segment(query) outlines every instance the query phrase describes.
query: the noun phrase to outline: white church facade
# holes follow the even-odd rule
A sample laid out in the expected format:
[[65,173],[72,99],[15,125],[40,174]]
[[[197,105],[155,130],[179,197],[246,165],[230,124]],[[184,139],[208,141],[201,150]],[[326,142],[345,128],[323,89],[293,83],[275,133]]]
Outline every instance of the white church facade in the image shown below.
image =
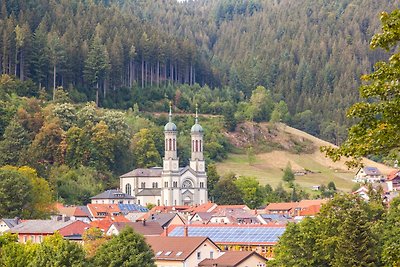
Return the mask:
[[120,187],[121,191],[136,198],[136,203],[142,205],[152,204],[169,206],[184,205],[193,205],[206,203],[208,201],[207,184],[207,175],[205,169],[205,163],[203,151],[204,142],[203,141],[203,129],[198,122],[197,108],[196,111],[196,118],[195,123],[191,129],[191,156],[189,166],[183,167],[179,167],[179,159],[177,155],[177,127],[172,121],[172,113],[170,107],[169,118],[169,122],[164,126],[165,144],[165,149],[163,161],[163,167],[156,167],[144,169],[137,169],[120,176]]

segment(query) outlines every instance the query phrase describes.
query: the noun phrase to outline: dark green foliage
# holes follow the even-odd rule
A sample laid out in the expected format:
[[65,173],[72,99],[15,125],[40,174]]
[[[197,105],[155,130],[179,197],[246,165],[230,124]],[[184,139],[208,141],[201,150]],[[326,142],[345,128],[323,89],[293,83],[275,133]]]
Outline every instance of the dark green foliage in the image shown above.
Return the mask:
[[75,267],[84,266],[88,266],[85,257],[85,252],[83,248],[80,244],[63,239],[61,235],[56,233],[52,236],[46,237],[42,243],[36,248],[29,266],[47,266],[51,267],[62,266],[77,266]]
[[221,178],[217,183],[214,188],[213,195],[214,195],[214,199],[210,199],[214,202],[219,205],[229,205],[242,204],[244,203],[243,198],[243,194],[236,184],[237,179],[234,174],[228,174]]
[[93,259],[94,266],[107,266],[111,267],[124,266],[147,267],[155,267],[154,260],[153,261],[154,255],[151,249],[142,236],[135,232],[130,227],[126,227],[118,236],[114,236],[108,241],[99,247]]
[[20,124],[17,120],[12,120],[5,130],[2,141],[0,141],[0,165],[18,165],[21,163],[21,159],[26,152],[30,141],[28,133]]
[[314,218],[308,218],[297,224],[289,224],[285,233],[280,239],[275,251],[275,259],[270,266],[333,266],[337,267],[342,266],[380,266],[379,243],[379,238],[375,230],[380,228],[373,225],[379,224],[383,218],[371,212],[370,204],[368,204],[354,196],[348,195],[338,195],[321,209],[321,212]]
[[5,218],[13,218],[17,216],[24,217],[29,213],[29,209],[33,207],[31,205],[33,200],[32,191],[32,185],[29,178],[16,171],[10,170],[0,170],[0,217]]
[[284,171],[284,173],[282,179],[285,183],[286,182],[291,185],[295,180],[295,176],[292,170],[290,162],[289,161]]

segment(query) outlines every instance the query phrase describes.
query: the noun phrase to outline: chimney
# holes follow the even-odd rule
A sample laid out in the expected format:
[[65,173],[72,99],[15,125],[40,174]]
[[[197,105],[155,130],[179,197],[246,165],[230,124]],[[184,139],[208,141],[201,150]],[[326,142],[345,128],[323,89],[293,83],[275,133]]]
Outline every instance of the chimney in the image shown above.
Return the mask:
[[166,226],[164,230],[165,232],[165,236],[168,237],[169,233],[168,226]]
[[188,237],[188,226],[185,225],[184,228],[184,236],[187,237]]
[[144,218],[142,221],[143,226],[146,226],[146,220]]

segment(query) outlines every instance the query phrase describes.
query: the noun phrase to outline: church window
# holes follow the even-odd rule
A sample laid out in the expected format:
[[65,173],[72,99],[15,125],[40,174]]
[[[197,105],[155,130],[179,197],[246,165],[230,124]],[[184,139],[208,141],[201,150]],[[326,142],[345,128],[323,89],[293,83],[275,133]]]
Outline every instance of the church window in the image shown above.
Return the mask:
[[172,149],[172,139],[169,139],[169,151],[173,150]]
[[202,152],[202,142],[200,139],[199,144],[199,151]]
[[129,195],[132,195],[132,189],[130,184],[128,184],[130,183],[126,184],[125,189],[125,193]]
[[195,143],[195,152],[198,152],[198,140],[196,140]]
[[176,141],[177,140],[173,139],[173,149],[175,152],[176,148]]
[[168,182],[165,182],[164,184],[164,188],[165,186],[167,189],[168,185]]
[[200,182],[200,188],[204,188],[204,182]]
[[158,183],[157,182],[153,182],[152,185],[153,188],[158,188]]
[[141,188],[145,188],[146,186],[145,187],[145,182],[142,182],[141,184]]
[[186,180],[182,183],[182,187],[185,188],[192,188],[193,186],[191,181],[190,180]]
[[178,181],[173,181],[173,187],[178,187],[177,182]]
[[196,141],[192,140],[192,152],[196,151],[194,150],[195,148],[195,142]]

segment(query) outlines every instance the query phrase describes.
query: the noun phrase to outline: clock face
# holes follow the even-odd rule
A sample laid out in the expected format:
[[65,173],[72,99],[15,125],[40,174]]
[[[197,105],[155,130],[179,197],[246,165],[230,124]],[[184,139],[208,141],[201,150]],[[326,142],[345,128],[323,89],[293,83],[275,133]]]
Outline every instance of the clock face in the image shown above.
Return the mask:
[[182,183],[182,187],[185,188],[192,188],[193,186],[191,181],[190,180],[186,180]]

